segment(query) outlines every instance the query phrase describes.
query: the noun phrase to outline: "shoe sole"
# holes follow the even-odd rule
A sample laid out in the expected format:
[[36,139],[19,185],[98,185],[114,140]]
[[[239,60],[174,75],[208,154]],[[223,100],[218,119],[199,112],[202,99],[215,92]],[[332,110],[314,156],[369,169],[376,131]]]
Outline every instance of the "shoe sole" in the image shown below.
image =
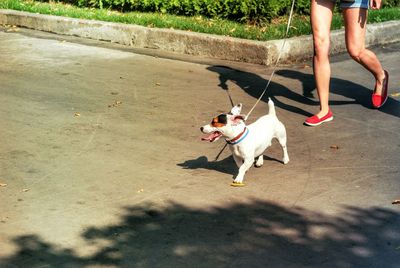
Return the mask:
[[375,109],[378,109],[384,106],[384,105],[388,99],[388,96],[387,96],[383,103],[378,107]]
[[305,122],[303,123],[309,126],[317,126],[322,124],[326,122],[332,121],[333,120],[333,116],[331,117],[330,117],[324,120],[319,122],[319,123],[314,124]]

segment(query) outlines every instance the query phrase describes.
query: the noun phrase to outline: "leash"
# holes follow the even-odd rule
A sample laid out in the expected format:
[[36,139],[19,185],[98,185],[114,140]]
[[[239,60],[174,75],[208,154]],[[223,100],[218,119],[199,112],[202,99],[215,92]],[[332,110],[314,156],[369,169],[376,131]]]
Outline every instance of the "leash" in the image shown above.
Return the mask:
[[281,58],[283,50],[285,46],[287,40],[290,27],[293,16],[295,1],[297,0],[292,0],[292,3],[288,21],[284,38],[282,45],[279,51],[278,57],[273,68],[273,70],[267,83],[262,93],[253,106],[248,113],[245,118],[245,122],[247,120],[249,116],[265,94],[269,86],[277,68],[279,62]]
[[[246,121],[255,108],[261,100],[265,94],[269,86],[277,68],[279,62],[281,58],[283,50],[285,46],[287,40],[290,27],[293,16],[295,1],[297,0],[292,0],[292,3],[289,15],[289,17],[283,42],[278,54],[278,57],[273,68],[273,70],[267,83],[262,93],[253,106],[247,114],[244,119]],[[221,150],[216,157],[214,161],[217,161],[219,157],[225,149],[229,143],[225,143],[223,148]],[[233,103],[231,97],[230,100],[233,107]]]

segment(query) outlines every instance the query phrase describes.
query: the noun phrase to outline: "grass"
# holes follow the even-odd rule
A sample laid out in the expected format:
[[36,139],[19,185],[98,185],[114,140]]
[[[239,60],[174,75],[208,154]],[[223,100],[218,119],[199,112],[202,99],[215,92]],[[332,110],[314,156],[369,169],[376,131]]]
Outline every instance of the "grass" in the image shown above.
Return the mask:
[[[227,20],[215,18],[206,18],[201,16],[187,17],[155,13],[143,13],[135,12],[123,13],[104,9],[82,8],[66,4],[50,2],[51,3],[36,2],[32,0],[0,0],[0,9],[10,9],[34,13],[47,14],[76,18],[141,25],[149,27],[166,28],[170,28],[196,32],[221,35],[253,40],[258,40],[263,41],[283,38],[286,30],[287,17],[278,18],[268,23],[261,25],[257,25],[243,24]],[[369,23],[380,22],[391,20],[400,20],[400,7],[395,8],[387,8],[376,11],[370,11],[369,19]],[[291,28],[289,33],[289,37],[311,34],[309,17],[296,14],[293,19]],[[332,23],[332,29],[340,29],[343,24],[341,14],[335,14]]]

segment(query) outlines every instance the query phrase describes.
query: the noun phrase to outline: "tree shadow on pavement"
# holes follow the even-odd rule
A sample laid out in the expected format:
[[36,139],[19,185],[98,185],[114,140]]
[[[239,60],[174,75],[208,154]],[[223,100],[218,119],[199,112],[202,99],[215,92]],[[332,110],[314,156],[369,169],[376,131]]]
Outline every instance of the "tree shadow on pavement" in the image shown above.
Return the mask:
[[14,238],[14,242],[17,249],[16,254],[0,260],[1,267],[81,267],[85,266],[118,267],[383,267],[390,268],[398,267],[400,255],[400,231],[398,227],[400,213],[387,209],[374,207],[370,208],[360,208],[348,206],[342,208],[342,213],[335,216],[298,208],[288,208],[269,202],[258,200],[250,200],[245,203],[232,203],[226,207],[212,207],[205,209],[193,209],[180,204],[172,203],[162,209],[155,209],[151,203],[123,208],[119,223],[110,226],[88,228],[81,236],[92,247],[97,247],[96,251],[90,255],[82,256],[72,249],[63,249],[43,241],[40,237],[33,235]]
[[[278,70],[275,74],[287,78],[299,80],[302,84],[302,92],[298,93],[278,83],[271,81],[267,91],[262,100],[266,102],[270,96],[273,100],[276,106],[282,109],[308,117],[313,114],[303,109],[298,105],[288,104],[293,101],[301,104],[311,106],[319,106],[313,75],[294,70]],[[224,90],[228,90],[227,81],[231,81],[237,85],[248,94],[254,98],[258,99],[267,84],[268,80],[256,74],[238,70],[224,66],[209,66],[208,70],[219,74],[219,87]],[[331,78],[331,94],[335,94],[343,96],[350,100],[330,100],[330,105],[336,105],[359,104],[371,110],[371,90],[353,82],[336,78]],[[400,117],[400,103],[389,96],[388,102],[380,111],[399,117]],[[288,103],[283,101],[282,98],[277,99],[276,97],[282,97],[290,100]]]

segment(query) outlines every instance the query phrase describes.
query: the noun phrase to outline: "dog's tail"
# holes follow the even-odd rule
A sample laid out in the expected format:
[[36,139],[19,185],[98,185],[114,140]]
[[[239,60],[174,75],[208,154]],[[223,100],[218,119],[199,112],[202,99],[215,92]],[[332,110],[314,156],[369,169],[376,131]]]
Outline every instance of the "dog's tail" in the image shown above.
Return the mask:
[[268,114],[275,116],[276,116],[275,106],[273,100],[272,102],[271,98],[269,98],[268,103],[269,110]]

